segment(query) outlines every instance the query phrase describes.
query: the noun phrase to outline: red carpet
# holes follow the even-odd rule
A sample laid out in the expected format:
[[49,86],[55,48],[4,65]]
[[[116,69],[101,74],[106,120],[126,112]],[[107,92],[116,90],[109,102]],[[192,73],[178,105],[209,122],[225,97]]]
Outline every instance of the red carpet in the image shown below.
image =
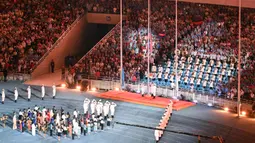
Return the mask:
[[[96,94],[97,97],[109,99],[122,101],[129,102],[133,103],[140,104],[144,105],[157,107],[164,108],[169,104],[169,101],[170,99],[161,97],[157,97],[154,99],[151,98],[153,97],[147,96],[142,97],[140,94],[127,92],[125,91],[109,91],[107,92]],[[173,101],[174,104],[173,107],[174,110],[179,110],[195,105],[194,103],[185,101],[179,101],[171,99]]]

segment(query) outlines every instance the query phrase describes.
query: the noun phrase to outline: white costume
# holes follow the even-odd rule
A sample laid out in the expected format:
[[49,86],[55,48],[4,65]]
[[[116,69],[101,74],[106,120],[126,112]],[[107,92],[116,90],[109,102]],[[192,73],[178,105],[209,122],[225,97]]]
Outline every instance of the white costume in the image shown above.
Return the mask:
[[96,101],[97,100],[93,99],[91,104],[90,105],[91,110],[91,114],[94,114],[95,113]]
[[99,115],[102,113],[103,102],[102,104],[101,100],[99,100],[96,106],[96,110],[98,116]]
[[152,84],[151,89],[151,94],[153,94],[153,96],[156,96],[156,85],[154,84]]
[[56,94],[56,88],[55,83],[52,87],[53,91],[53,98],[55,98]]
[[4,103],[5,97],[5,91],[6,90],[2,89],[2,103]]
[[115,107],[117,106],[116,103],[112,102],[110,106],[110,108],[111,116],[114,117],[115,111]]
[[83,107],[84,109],[84,114],[88,112],[89,105],[90,103],[90,101],[87,97],[84,101]]
[[78,116],[78,114],[76,110],[73,112],[73,114],[75,117],[76,119]]
[[45,94],[45,88],[43,84],[41,88],[41,92],[42,100],[44,98]]
[[103,107],[103,111],[105,117],[106,116],[109,114],[110,102],[106,101]]
[[57,113],[56,117],[56,121],[57,125],[60,125],[60,117],[58,113]]
[[172,115],[173,107],[173,103],[171,99],[169,105],[170,114]]
[[17,125],[16,122],[17,124],[16,114],[14,114],[13,119],[13,130],[16,130],[17,129]]
[[27,89],[28,95],[28,100],[30,100],[31,96],[31,89],[29,85]]
[[156,142],[157,141],[159,141],[159,130],[155,130],[154,134]]
[[36,134],[36,128],[35,124],[32,124],[32,135],[35,136]]
[[15,88],[14,92],[15,102],[16,102],[18,98],[18,91],[16,87]]

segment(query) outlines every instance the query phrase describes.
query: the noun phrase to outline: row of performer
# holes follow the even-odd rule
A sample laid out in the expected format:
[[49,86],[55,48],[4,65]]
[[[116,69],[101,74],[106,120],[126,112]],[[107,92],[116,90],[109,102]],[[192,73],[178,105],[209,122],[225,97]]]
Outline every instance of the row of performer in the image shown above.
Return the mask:
[[[65,112],[63,108],[57,110],[54,105],[52,109],[48,109],[44,107],[42,108],[36,105],[33,109],[31,108],[20,110],[19,109],[18,118],[16,112],[13,113],[13,130],[19,129],[22,133],[26,130],[30,132],[34,137],[36,134],[36,130],[40,134],[45,137],[48,131],[49,131],[50,136],[57,135],[59,141],[62,134],[65,138],[68,134],[73,140],[76,135],[79,139],[82,134],[85,136],[92,132],[96,132],[100,130],[104,130],[105,125],[108,129],[113,122],[116,103],[111,103],[107,101],[103,104],[100,99],[99,101],[93,100],[90,104],[87,98],[83,101],[85,105],[91,105],[91,114],[88,110],[84,110],[85,114],[81,114],[80,112],[75,109],[72,115],[68,112]],[[111,113],[109,114],[109,109]]]
[[[19,93],[17,87],[15,87],[14,90],[14,102],[17,102],[19,95]],[[45,87],[43,84],[41,87],[41,98],[43,101],[46,93],[45,92]],[[31,95],[31,88],[29,85],[27,88],[27,98],[29,102],[31,98],[32,93]],[[52,89],[52,98],[55,99],[56,93],[56,88],[55,84],[53,84]],[[2,89],[2,104],[4,104],[6,94],[5,93],[5,89]]]

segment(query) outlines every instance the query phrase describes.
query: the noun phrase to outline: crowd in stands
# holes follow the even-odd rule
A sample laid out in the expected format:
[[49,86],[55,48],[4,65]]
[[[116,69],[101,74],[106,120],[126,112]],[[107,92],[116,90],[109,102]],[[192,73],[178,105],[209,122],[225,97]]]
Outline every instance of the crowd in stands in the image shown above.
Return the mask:
[[[179,2],[178,7],[178,51],[178,75],[180,88],[185,89],[195,89],[198,91],[207,91],[214,94],[222,95],[233,100],[237,94],[238,52],[238,7]],[[175,3],[170,1],[152,0],[151,25],[151,31],[150,62],[150,66],[151,74],[148,76],[146,72],[147,68],[147,24],[147,3],[140,1],[129,1],[124,5],[127,18],[123,23],[123,61],[125,76],[126,80],[139,79],[139,73],[145,74],[145,78],[148,77],[159,86],[175,86],[175,74],[174,70],[175,64]],[[110,36],[106,37],[95,46],[92,51],[85,56],[81,61],[77,70],[81,72],[85,71],[93,75],[112,77],[119,77],[120,70],[120,44],[119,25],[118,25],[110,32]],[[242,25],[241,74],[241,85],[242,93],[249,99],[254,100],[254,84],[255,62],[254,58],[255,50],[255,31],[255,9],[242,8]],[[94,1],[89,4],[96,6],[104,6],[111,9],[113,5],[107,5],[106,1]],[[89,10],[91,13],[96,11]]]
[[84,13],[85,9],[85,0],[65,0],[61,1],[51,0],[45,0],[41,1],[37,0],[2,0],[0,6],[0,33],[1,31],[0,38],[0,72],[4,69],[8,69],[8,71],[21,72],[28,72],[36,65],[38,61],[52,46],[57,40],[78,17]]

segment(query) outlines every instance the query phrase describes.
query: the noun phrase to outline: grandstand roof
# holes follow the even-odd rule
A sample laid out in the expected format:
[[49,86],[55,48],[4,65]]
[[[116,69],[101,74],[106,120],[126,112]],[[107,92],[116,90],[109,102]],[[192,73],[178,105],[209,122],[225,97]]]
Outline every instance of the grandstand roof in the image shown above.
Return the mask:
[[[239,4],[239,0],[177,0],[180,1],[190,2],[199,3],[203,3],[214,4],[225,5],[234,6],[238,6]],[[242,0],[242,7],[253,8],[255,8],[255,0]]]

